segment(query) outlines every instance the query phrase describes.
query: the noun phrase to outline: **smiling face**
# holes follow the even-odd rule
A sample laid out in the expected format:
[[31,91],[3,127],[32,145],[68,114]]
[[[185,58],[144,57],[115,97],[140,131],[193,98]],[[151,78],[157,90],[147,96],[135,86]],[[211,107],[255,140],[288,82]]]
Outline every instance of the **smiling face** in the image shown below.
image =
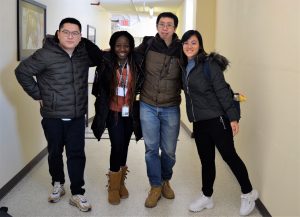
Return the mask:
[[195,57],[198,53],[201,47],[200,46],[198,39],[195,35],[192,35],[187,41],[183,42],[183,51],[185,55],[186,55],[188,59],[192,59],[195,58]]
[[116,41],[116,43],[114,48],[115,54],[116,54],[118,58],[121,62],[126,60],[130,52],[130,47],[129,40],[128,38],[124,36],[120,36]]
[[57,38],[58,36],[60,46],[69,54],[73,52],[75,48],[79,43],[81,39],[81,35],[79,26],[75,24],[69,23],[65,23],[61,28],[61,29],[57,31]]
[[157,24],[157,30],[160,37],[162,39],[168,44],[172,41],[173,34],[175,33],[176,29],[174,22],[174,19],[173,19],[169,17],[161,17],[158,23]]

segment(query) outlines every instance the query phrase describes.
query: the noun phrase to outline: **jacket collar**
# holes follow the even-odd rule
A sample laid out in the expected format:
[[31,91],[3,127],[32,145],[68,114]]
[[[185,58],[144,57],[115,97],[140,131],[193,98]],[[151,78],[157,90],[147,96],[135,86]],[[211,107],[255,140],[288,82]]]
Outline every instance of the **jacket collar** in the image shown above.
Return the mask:
[[[172,37],[172,41],[170,45],[171,46],[176,42],[180,42],[180,41],[177,34],[175,33],[173,33]],[[162,39],[161,38],[157,32],[155,36],[156,40],[160,41],[160,42],[165,44],[164,40]]]

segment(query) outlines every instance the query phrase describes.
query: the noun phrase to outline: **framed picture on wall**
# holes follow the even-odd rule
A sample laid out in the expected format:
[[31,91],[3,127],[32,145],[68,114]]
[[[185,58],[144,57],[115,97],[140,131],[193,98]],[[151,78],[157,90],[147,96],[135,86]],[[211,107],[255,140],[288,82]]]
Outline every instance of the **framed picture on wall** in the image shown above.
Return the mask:
[[34,53],[37,49],[41,48],[46,34],[46,6],[32,0],[17,0],[17,36],[18,40],[17,44],[18,52],[17,51],[18,57],[17,56],[18,61],[22,60]]
[[96,28],[90,25],[87,25],[87,39],[88,39],[94,43],[96,43]]

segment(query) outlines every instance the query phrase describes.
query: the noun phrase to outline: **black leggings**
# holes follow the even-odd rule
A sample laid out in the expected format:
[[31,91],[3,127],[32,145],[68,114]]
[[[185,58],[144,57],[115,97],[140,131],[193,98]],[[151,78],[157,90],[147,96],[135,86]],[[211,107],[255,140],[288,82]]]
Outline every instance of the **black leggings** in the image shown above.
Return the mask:
[[219,117],[217,118],[195,122],[193,124],[193,130],[195,138],[197,148],[199,156],[201,161],[202,167],[202,190],[204,195],[210,197],[213,193],[213,186],[216,175],[215,156],[215,148],[216,146],[223,159],[229,166],[239,183],[240,184],[243,195],[252,191],[252,186],[249,179],[247,170],[245,165],[236,152],[234,147],[234,143],[232,131],[230,123],[228,119],[224,117]]
[[132,117],[122,117],[120,112],[116,112],[110,111],[107,123],[108,130],[111,143],[110,166],[110,171],[117,172],[119,171],[121,166],[126,166],[128,152],[128,148],[133,130]]

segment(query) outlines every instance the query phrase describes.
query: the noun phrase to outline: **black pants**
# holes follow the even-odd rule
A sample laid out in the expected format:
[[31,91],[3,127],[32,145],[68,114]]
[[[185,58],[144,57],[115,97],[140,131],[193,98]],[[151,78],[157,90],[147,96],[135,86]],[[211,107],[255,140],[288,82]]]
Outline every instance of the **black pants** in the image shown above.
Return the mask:
[[44,131],[48,144],[48,157],[49,171],[52,178],[52,186],[54,182],[59,182],[63,184],[65,181],[63,158],[62,154],[65,146],[66,153],[67,159],[67,165],[71,186],[70,186],[72,195],[79,194],[83,195],[86,191],[82,188],[84,185],[84,172],[86,160],[84,149],[85,145],[85,120],[83,115],[82,117],[68,121],[64,121],[60,119],[48,118],[43,118],[42,123]]
[[110,139],[111,143],[110,166],[110,171],[117,172],[119,171],[121,166],[125,166],[127,161],[128,149],[128,148],[133,130],[132,117],[122,117],[120,112],[116,112],[110,111],[109,114],[107,125]]
[[202,167],[202,191],[205,196],[211,196],[213,193],[213,186],[216,175],[215,156],[215,148],[216,146],[221,155],[223,159],[229,166],[239,183],[243,194],[248,193],[252,191],[252,186],[249,179],[247,170],[245,165],[236,152],[234,147],[234,143],[232,131],[229,120],[224,117],[219,117],[217,118],[195,122],[193,124],[193,130],[195,138],[197,148],[199,156],[201,161]]

